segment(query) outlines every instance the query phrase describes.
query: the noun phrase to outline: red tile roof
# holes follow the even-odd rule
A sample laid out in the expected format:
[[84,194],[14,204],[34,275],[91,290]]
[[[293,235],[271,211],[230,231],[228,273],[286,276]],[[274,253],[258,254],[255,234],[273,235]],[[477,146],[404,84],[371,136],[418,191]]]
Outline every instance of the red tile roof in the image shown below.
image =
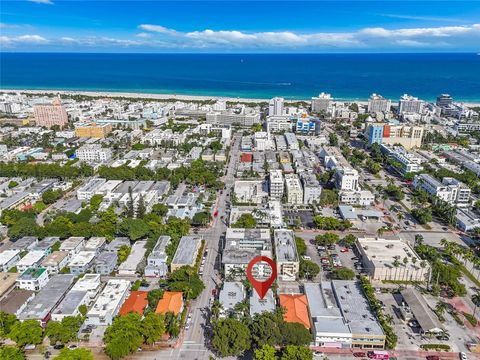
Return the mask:
[[182,309],[183,305],[183,292],[170,292],[168,291],[163,294],[163,297],[158,303],[155,313],[159,313],[164,314],[172,311],[175,315],[178,315]]
[[302,294],[294,294],[290,295],[286,294],[280,294],[279,297],[280,301],[280,305],[286,309],[284,316],[284,320],[287,322],[295,322],[300,323],[310,330],[310,318],[308,310],[308,302],[306,296]]
[[253,155],[249,153],[243,153],[241,156],[240,161],[244,163],[249,163],[253,162]]
[[143,291],[132,291],[127,299],[122,306],[119,312],[120,315],[125,315],[131,312],[135,312],[141,315],[143,315],[144,310],[148,304],[147,292]]

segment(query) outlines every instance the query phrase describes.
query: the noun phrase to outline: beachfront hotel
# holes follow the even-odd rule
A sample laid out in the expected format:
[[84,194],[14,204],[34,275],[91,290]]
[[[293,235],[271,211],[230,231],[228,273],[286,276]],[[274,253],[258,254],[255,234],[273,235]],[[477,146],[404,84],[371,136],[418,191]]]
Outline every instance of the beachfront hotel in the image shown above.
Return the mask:
[[51,104],[42,104],[34,105],[34,114],[36,123],[38,126],[50,128],[55,125],[63,127],[68,123],[68,117],[67,113],[65,109],[62,105],[59,97],[56,97]]

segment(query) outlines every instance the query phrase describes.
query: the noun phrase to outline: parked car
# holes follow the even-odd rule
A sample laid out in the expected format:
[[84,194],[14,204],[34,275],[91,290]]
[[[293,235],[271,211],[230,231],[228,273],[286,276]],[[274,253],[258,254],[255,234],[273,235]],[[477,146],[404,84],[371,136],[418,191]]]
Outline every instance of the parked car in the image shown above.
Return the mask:
[[302,258],[304,260],[311,260],[311,257],[306,255],[303,255]]
[[349,249],[348,248],[344,248],[340,250],[343,254],[344,253],[349,252]]
[[467,360],[467,358],[466,353],[462,352],[459,353],[459,358],[462,360]]
[[56,350],[59,350],[65,347],[64,346],[63,344],[57,344],[52,347]]
[[427,358],[425,359],[430,360],[440,360],[440,357],[436,355],[429,355],[425,357]]
[[368,355],[364,352],[354,352],[353,355],[355,357],[365,357]]
[[24,349],[25,350],[34,350],[36,347],[37,346],[33,344],[29,344],[25,346]]
[[324,353],[319,351],[315,351],[313,355],[316,357],[323,357],[324,355]]

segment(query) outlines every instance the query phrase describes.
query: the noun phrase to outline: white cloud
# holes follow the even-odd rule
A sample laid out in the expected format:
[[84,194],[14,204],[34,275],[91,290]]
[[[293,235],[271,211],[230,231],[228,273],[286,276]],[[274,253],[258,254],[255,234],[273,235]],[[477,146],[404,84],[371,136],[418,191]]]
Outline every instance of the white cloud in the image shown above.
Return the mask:
[[47,4],[52,5],[54,4],[53,1],[49,0],[27,0],[27,1],[40,4]]
[[0,44],[6,46],[12,46],[20,44],[45,44],[49,43],[49,40],[39,35],[20,35],[22,36],[17,36],[13,37],[9,36],[1,36],[0,39]]
[[146,24],[142,24],[138,27],[142,30],[154,32],[164,34],[175,34],[178,32],[177,31],[158,25]]
[[143,38],[151,38],[152,36],[153,35],[148,33],[142,32],[140,33],[138,33],[134,36],[138,37]]
[[0,22],[0,29],[23,29],[32,28],[32,26],[28,24],[9,24]]
[[449,26],[445,27],[425,28],[411,28],[403,29],[389,30],[382,28],[366,28],[360,31],[359,34],[367,35],[375,37],[418,37],[422,36],[441,37],[449,37],[455,35],[468,33],[473,31],[478,30],[478,24],[470,26]]

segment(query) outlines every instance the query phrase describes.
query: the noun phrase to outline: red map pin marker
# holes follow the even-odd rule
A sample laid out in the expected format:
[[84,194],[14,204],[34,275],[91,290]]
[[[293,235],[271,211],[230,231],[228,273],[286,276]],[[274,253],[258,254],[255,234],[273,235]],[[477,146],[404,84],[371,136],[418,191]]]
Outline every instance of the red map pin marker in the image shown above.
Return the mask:
[[[270,288],[277,276],[277,272],[276,265],[273,260],[265,256],[257,256],[250,261],[247,267],[247,277],[251,283],[253,287],[259,296],[260,299],[263,299],[267,292]],[[262,261],[268,263],[272,269],[272,273],[270,278],[263,282],[258,281],[253,277],[252,272],[253,266],[257,263]]]

